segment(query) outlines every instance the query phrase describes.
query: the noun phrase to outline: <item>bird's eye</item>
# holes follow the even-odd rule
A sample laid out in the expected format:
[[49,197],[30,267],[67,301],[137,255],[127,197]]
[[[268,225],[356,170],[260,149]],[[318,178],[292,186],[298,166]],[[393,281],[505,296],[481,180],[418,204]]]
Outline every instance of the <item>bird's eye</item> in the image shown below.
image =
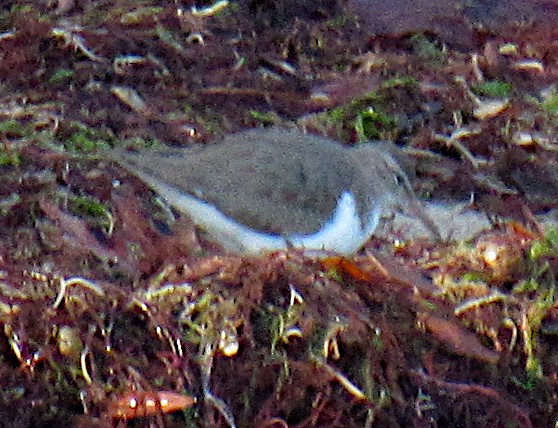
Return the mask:
[[396,173],[393,177],[396,185],[399,186],[403,186],[405,183],[405,177],[401,174]]

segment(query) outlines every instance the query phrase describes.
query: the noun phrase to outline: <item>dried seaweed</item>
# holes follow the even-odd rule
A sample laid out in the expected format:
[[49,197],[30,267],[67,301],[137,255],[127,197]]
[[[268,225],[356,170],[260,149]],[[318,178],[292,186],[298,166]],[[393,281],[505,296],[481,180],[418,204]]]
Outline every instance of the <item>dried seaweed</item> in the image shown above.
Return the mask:
[[[544,1],[505,2],[507,9],[490,2],[459,3],[464,17],[435,2],[409,16],[404,0],[370,15],[368,1],[225,1],[211,2],[19,0],[0,8],[0,421],[2,426],[123,426],[192,427],[553,426],[556,418],[557,334],[556,273],[558,269],[557,229],[542,223],[542,213],[558,208],[557,149],[555,7]],[[451,201],[474,195],[474,205],[490,214],[494,227],[465,242],[400,242],[397,230],[391,238],[374,238],[363,252],[350,259],[313,260],[295,251],[245,258],[222,254],[186,218],[175,218],[142,183],[103,157],[103,150],[113,146],[196,145],[228,131],[288,121],[350,143],[369,138],[393,139],[413,156],[418,193]]]

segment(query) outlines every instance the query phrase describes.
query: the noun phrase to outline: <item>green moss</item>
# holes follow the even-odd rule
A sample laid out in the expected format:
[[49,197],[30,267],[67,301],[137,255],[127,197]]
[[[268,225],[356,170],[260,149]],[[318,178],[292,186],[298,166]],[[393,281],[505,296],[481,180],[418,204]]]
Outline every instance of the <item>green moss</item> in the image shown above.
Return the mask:
[[358,113],[355,122],[355,129],[357,133],[358,140],[362,141],[383,139],[387,139],[386,134],[388,134],[395,129],[396,125],[395,119],[378,108],[368,107],[368,108]]
[[19,153],[14,151],[1,150],[0,153],[0,166],[17,166],[21,165],[21,157]]
[[108,210],[102,203],[92,198],[84,196],[77,197],[71,198],[70,202],[70,206],[73,211],[78,214],[96,217],[104,217]]
[[396,76],[387,80],[382,83],[382,88],[387,89],[392,88],[409,87],[418,86],[418,81],[415,77],[411,76]]
[[545,239],[551,244],[554,251],[558,251],[558,228],[557,228],[552,227],[548,228],[545,235]]
[[421,309],[427,311],[435,311],[440,309],[436,303],[428,300],[426,299],[422,299],[418,301],[419,304]]
[[520,282],[513,287],[513,292],[518,294],[522,294],[531,292],[535,292],[539,289],[539,284],[535,279],[531,278],[530,278]]
[[346,112],[346,107],[338,107],[331,110],[327,113],[327,119],[329,122],[336,123],[341,123],[344,119],[347,113]]
[[92,138],[90,134],[84,133],[74,133],[66,140],[64,145],[68,149],[72,151],[78,152],[89,153],[96,151],[100,149],[107,149],[111,146],[105,141],[99,140]]
[[512,91],[513,87],[511,83],[499,80],[492,80],[483,82],[473,86],[472,91],[478,95],[485,96],[493,98],[506,98],[510,96]]
[[0,134],[7,134],[20,137],[24,136],[28,134],[28,130],[26,126],[21,122],[14,119],[10,119],[0,123]]
[[542,104],[542,108],[546,111],[554,114],[558,113],[558,93],[554,93],[545,99]]
[[524,379],[520,379],[517,377],[512,377],[512,381],[515,385],[519,387],[525,391],[530,392],[534,391],[540,383],[540,379],[539,379],[535,377],[527,377]]
[[119,140],[114,142],[114,146],[122,147],[126,147],[138,149],[145,149],[145,148],[154,150],[158,149],[162,149],[166,147],[161,141],[155,138],[150,139],[146,139],[138,136],[130,138],[123,140]]
[[535,241],[531,246],[528,254],[530,260],[535,261],[543,257],[551,255],[555,256],[558,255],[558,229],[549,229],[544,239]]
[[87,196],[74,196],[69,198],[69,207],[72,212],[78,215],[87,217],[94,222],[97,226],[101,227],[109,233],[112,231],[114,221],[109,209],[102,203],[94,198]]
[[10,11],[10,13],[15,14],[28,14],[32,13],[35,14],[37,13],[36,8],[30,5],[20,5],[16,4],[14,5],[13,5]]
[[[350,139],[355,131],[359,141],[364,141],[374,139],[380,139],[387,140],[395,138],[396,128],[396,122],[395,118],[384,111],[383,107],[387,104],[388,96],[374,91],[363,96],[344,105],[331,110],[324,115],[327,126],[332,126],[338,130],[338,134],[340,138],[344,138],[341,134],[347,130],[351,131],[351,137],[345,138]],[[388,81],[390,85],[388,89],[393,87],[394,81],[390,82]],[[401,80],[396,84],[402,84]]]
[[371,346],[373,346],[376,351],[382,352],[385,348],[385,344],[380,334],[374,334],[371,341],[370,342]]
[[447,59],[447,54],[437,41],[430,40],[423,34],[416,34],[411,36],[410,40],[414,53],[422,60],[432,65],[442,64]]
[[112,138],[108,133],[102,131],[88,126],[80,122],[72,122],[70,125],[70,135],[64,141],[64,146],[67,150],[78,153],[91,153],[96,151],[109,149],[111,146],[110,142]]
[[[27,117],[21,120],[11,119],[0,122],[0,137],[6,140],[15,140],[20,139],[31,140],[38,143],[48,144],[52,143],[54,131],[51,127],[45,127],[43,118],[36,118],[32,115],[36,112],[31,108]],[[15,152],[0,151],[0,165],[19,165],[21,161],[19,154]],[[56,104],[43,104],[44,109],[56,108]]]
[[251,110],[250,112],[250,116],[262,124],[267,124],[271,125],[280,123],[281,120],[277,114],[273,112],[260,112],[255,110]]
[[527,323],[522,327],[524,342],[524,352],[526,357],[525,370],[530,377],[539,378],[543,377],[543,370],[541,365],[539,356],[537,353],[540,347],[539,338],[539,332],[543,320],[549,315],[549,311],[553,308],[555,297],[555,286],[551,287],[542,292],[540,290],[535,301],[531,304],[527,312]]
[[337,267],[333,267],[329,269],[328,269],[326,273],[327,276],[339,282],[343,282],[343,276]]
[[55,84],[64,83],[71,80],[75,75],[75,71],[68,69],[61,69],[57,71],[49,78],[49,82]]
[[528,273],[526,279],[517,284],[513,289],[514,293],[525,299],[526,308],[525,313],[525,322],[522,322],[523,350],[525,357],[525,371],[530,378],[540,379],[544,375],[539,353],[540,343],[539,334],[544,319],[548,317],[555,305],[556,293],[555,275],[548,257],[553,258],[558,254],[558,231],[550,228],[546,235],[541,239],[533,242],[527,254]]
[[486,279],[484,275],[480,272],[465,272],[461,277],[462,282],[465,283],[472,283],[479,282],[483,283]]
[[5,216],[9,214],[15,207],[17,210],[17,205],[19,204],[21,200],[21,196],[17,193],[13,193],[8,196],[0,200],[0,216]]
[[541,239],[532,242],[527,254],[528,268],[528,274],[525,279],[514,286],[513,292],[518,294],[533,293],[538,293],[537,299],[541,298],[541,293],[546,293],[549,289],[554,287],[554,283],[549,280],[549,277],[553,277],[552,269],[547,257],[558,257],[558,229],[553,228],[549,228],[545,236]]

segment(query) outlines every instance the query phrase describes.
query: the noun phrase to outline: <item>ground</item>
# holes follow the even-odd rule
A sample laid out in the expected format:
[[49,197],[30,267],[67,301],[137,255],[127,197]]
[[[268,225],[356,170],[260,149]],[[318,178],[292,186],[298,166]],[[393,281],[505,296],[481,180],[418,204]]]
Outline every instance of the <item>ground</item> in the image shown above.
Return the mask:
[[[3,2],[0,11],[0,425],[14,427],[66,426],[247,427],[550,427],[556,424],[558,386],[556,273],[558,269],[558,233],[555,211],[558,204],[558,111],[556,22],[558,7],[555,1],[449,1],[301,0],[199,2],[107,0],[20,1]],[[401,149],[418,196],[432,201],[459,202],[487,215],[493,225],[464,240],[400,239],[406,234],[396,228],[372,240],[355,257],[314,260],[295,251],[252,257],[229,255],[207,241],[184,216],[175,218],[138,179],[109,160],[107,149],[123,145],[148,149],[165,145],[185,147],[207,143],[235,130],[288,124],[352,144],[371,139],[392,139]]]

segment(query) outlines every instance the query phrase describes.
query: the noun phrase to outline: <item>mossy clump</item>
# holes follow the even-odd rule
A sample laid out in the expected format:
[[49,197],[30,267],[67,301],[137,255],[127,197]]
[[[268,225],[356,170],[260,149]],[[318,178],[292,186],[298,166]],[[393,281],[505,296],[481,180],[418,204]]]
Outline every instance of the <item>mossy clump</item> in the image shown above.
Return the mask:
[[507,98],[511,95],[513,88],[511,83],[499,80],[490,80],[478,84],[472,87],[473,92],[479,95],[488,97],[493,98]]

